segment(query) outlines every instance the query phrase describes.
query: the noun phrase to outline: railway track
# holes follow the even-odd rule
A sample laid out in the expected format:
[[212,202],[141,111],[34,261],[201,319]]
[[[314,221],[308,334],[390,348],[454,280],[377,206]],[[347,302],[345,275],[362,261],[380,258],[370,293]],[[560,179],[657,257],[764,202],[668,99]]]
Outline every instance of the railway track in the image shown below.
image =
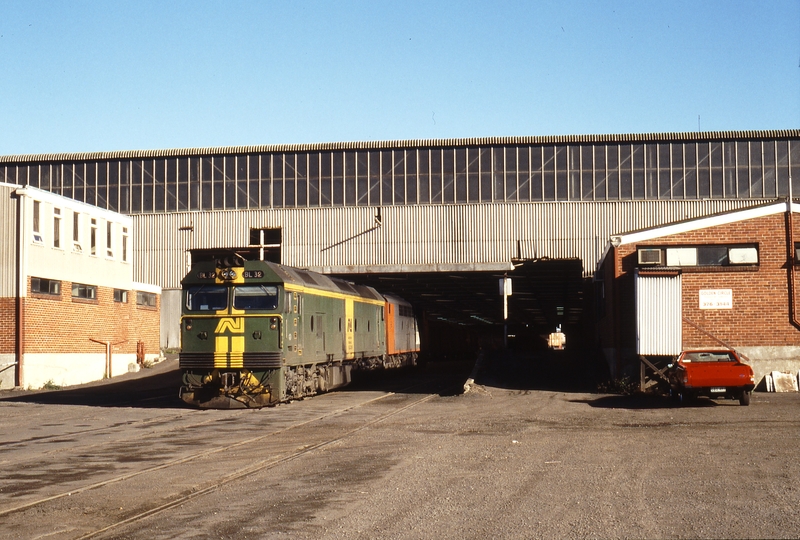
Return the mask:
[[[204,420],[171,427],[170,420],[185,419],[184,415],[163,415],[156,419],[137,421],[127,425],[94,430],[77,430],[69,435],[79,439],[83,436],[89,439],[69,447],[63,434],[48,441],[37,440],[45,451],[5,465],[0,475],[0,518],[9,537],[93,538],[166,511],[224,486],[319,451],[432,398],[434,393],[373,392],[334,392],[274,409],[258,411],[237,411],[191,412],[205,416]],[[131,455],[131,446],[137,443],[146,445],[153,453]],[[148,432],[139,437],[130,434],[132,430]],[[405,388],[406,392],[420,392],[420,388]],[[75,514],[82,516],[77,524]]]

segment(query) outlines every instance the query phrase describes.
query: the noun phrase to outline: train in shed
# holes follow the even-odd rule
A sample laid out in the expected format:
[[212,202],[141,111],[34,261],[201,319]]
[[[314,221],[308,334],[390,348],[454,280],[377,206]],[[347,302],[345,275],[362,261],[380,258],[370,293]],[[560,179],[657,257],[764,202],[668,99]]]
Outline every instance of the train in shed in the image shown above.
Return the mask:
[[182,373],[181,400],[202,408],[258,408],[309,396],[349,384],[353,369],[396,368],[415,364],[419,350],[419,335],[411,304],[396,296],[380,293],[375,289],[317,273],[262,260],[256,248],[192,251],[192,267],[182,282],[181,350],[179,360]]

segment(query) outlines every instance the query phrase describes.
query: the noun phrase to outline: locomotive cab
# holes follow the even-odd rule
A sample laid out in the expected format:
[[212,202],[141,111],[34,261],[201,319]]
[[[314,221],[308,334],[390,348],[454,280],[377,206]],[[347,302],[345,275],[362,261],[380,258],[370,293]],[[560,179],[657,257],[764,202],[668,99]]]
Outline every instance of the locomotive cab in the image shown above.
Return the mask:
[[278,275],[270,275],[265,268],[249,268],[260,263],[240,261],[241,266],[219,267],[217,263],[198,263],[183,281],[182,303],[180,364],[183,371],[182,399],[193,405],[218,408],[259,407],[276,401],[281,392],[281,381],[276,371],[281,368],[283,356],[283,318],[287,310],[285,289]]

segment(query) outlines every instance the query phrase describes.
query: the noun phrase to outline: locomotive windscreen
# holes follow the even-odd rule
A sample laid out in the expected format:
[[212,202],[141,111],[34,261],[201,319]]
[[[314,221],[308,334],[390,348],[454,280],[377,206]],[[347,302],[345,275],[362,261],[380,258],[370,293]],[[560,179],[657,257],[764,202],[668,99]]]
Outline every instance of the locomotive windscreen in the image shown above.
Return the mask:
[[277,308],[278,304],[278,294],[277,287],[273,286],[259,285],[239,285],[234,287],[233,298],[233,307],[237,309],[248,310],[273,310]]
[[223,285],[198,285],[187,288],[186,299],[186,308],[190,311],[215,311],[228,308],[228,287]]

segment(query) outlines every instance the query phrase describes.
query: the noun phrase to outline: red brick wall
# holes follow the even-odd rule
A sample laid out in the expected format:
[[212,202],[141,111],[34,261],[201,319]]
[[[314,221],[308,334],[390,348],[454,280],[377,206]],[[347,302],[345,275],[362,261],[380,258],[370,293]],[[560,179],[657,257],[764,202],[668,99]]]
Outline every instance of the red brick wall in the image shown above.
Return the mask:
[[[636,247],[659,247],[675,245],[745,244],[754,243],[758,244],[759,264],[756,268],[749,267],[682,268],[683,315],[707,331],[732,346],[777,346],[800,345],[800,331],[792,325],[790,319],[787,259],[787,219],[784,213],[656,239],[634,245],[620,246],[617,250],[616,267],[621,276],[617,284],[622,311],[620,315],[623,326],[633,322],[633,273],[636,266]],[[734,309],[699,310],[699,289],[732,289]],[[718,342],[684,322],[683,327],[683,347],[719,346]],[[800,241],[800,216],[794,216],[794,233],[796,241]],[[623,330],[623,346],[635,346],[630,341],[632,334]],[[795,300],[800,300],[797,293],[800,283],[795,283]],[[800,273],[794,269],[796,280],[800,280]]]
[[16,340],[16,313],[15,298],[4,297],[0,299],[0,354],[12,354],[16,352],[15,346]]
[[[144,340],[147,353],[157,353],[159,349],[159,310],[136,305],[136,293],[128,290],[128,303],[113,302],[113,288],[97,287],[97,299],[93,301],[71,298],[72,282],[61,281],[61,296],[44,295],[30,292],[25,303],[25,321],[24,336],[26,353],[93,353],[104,352],[103,345],[90,341],[90,337],[99,341],[124,342],[114,347],[116,353],[135,353],[137,341]],[[30,291],[30,278],[27,285]]]
[[152,308],[141,306],[135,304],[135,291],[132,295],[133,309],[132,316],[133,328],[138,329],[138,335],[137,339],[143,341],[145,354],[158,354],[160,349],[160,311],[161,297],[159,294],[156,299],[156,308]]

